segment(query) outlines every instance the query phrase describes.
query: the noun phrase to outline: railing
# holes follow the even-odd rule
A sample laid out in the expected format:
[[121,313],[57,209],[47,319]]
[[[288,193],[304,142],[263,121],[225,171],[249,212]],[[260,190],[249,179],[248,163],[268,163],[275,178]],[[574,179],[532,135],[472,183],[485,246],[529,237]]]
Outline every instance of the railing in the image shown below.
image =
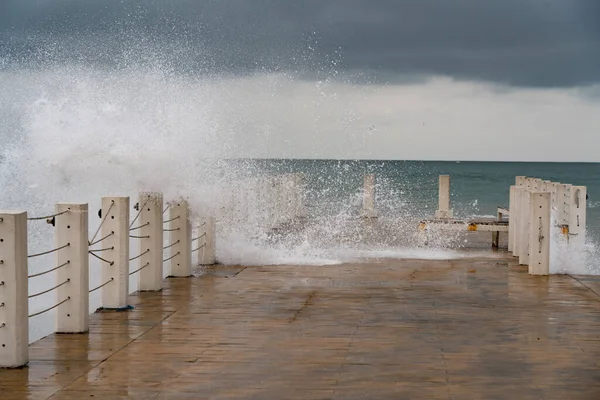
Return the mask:
[[[217,222],[241,217],[239,206],[251,192],[258,196],[261,185],[246,184],[245,189],[233,195],[234,201],[224,207],[225,213],[218,219],[214,216],[204,217],[203,221],[192,221],[189,203],[182,199],[164,204],[162,193],[141,193],[134,207],[134,218],[130,219],[130,197],[103,197],[99,224],[90,239],[88,204],[57,204],[55,214],[29,218],[24,210],[0,213],[0,367],[19,367],[28,363],[29,319],[56,309],[56,333],[80,333],[89,331],[89,298],[92,293],[101,292],[100,309],[128,309],[129,277],[139,273],[139,291],[158,291],[162,290],[165,267],[173,277],[186,277],[192,274],[192,255],[196,253],[199,264],[215,264]],[[281,177],[273,177],[261,179],[270,190],[261,194],[272,197],[264,210],[271,218],[266,222],[269,229],[302,213],[302,203],[298,178],[291,174]],[[54,227],[54,247],[34,254],[28,254],[28,221],[44,221]],[[55,255],[55,265],[41,272],[28,274],[28,259]],[[56,301],[30,314],[28,300],[50,293],[56,293]],[[45,276],[55,274],[55,282],[37,293],[29,294],[29,280]],[[90,289],[89,276],[89,258],[100,260],[101,282]],[[130,254],[130,241],[139,244],[134,254]],[[165,232],[168,238],[168,244],[164,244]]]
[[[27,364],[29,357],[28,353],[29,319],[56,309],[56,333],[79,333],[89,331],[89,295],[101,290],[101,309],[126,309],[129,292],[129,276],[140,273],[139,291],[157,291],[162,289],[164,261],[171,261],[171,274],[175,276],[191,276],[191,265],[192,243],[188,204],[184,201],[169,203],[171,216],[163,222],[162,195],[157,193],[142,193],[136,207],[137,213],[133,220],[129,222],[129,197],[106,197],[102,199],[101,220],[93,236],[88,241],[88,204],[57,204],[55,214],[42,217],[27,218],[27,212],[8,212],[0,214],[0,367],[17,367]],[[27,255],[27,220],[32,221],[45,220],[54,226],[55,247],[51,249]],[[28,259],[55,255],[55,265],[41,272],[28,274]],[[89,256],[101,261],[102,283],[90,290],[89,284]],[[56,301],[40,310],[29,313],[28,300],[53,292],[56,293]],[[55,274],[55,282],[37,293],[29,294],[29,279],[43,277],[51,273]],[[214,263],[215,229],[205,229],[202,235],[204,242],[203,248],[210,247],[213,257],[209,260],[204,256],[201,261]],[[173,244],[168,249],[175,249],[167,259],[163,260],[163,232],[169,232]],[[130,257],[130,238],[139,239],[139,252]],[[130,273],[130,263],[137,264]],[[215,228],[213,223],[204,226]]]
[[[519,176],[510,190],[509,223],[509,235],[508,248],[514,256],[519,258],[519,264],[528,266],[530,275],[548,275],[550,271],[550,255],[551,247],[558,244],[557,241],[562,237],[567,246],[585,245],[586,206],[587,190],[586,186],[578,186]],[[565,251],[577,251],[574,247]]]

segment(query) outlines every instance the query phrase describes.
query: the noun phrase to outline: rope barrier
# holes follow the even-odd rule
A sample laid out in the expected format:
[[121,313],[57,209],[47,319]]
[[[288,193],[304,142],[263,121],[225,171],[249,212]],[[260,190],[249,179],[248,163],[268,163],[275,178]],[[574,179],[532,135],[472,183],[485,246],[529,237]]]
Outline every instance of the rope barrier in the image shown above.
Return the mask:
[[129,227],[131,231],[131,228],[136,221],[138,219],[146,204],[148,203],[149,199],[146,199],[146,200],[142,206],[140,208],[139,206],[138,212],[134,219],[132,221]]
[[180,228],[176,228],[174,229],[163,229],[163,231],[168,231],[168,232],[172,231],[176,231],[180,230]]
[[165,250],[174,246],[179,243],[180,243],[180,240],[177,240],[177,241],[167,246],[163,247],[163,250]]
[[108,210],[107,211],[102,220],[101,223],[97,229],[90,242],[87,243],[93,242],[100,230],[107,218],[110,213],[111,210],[115,203],[114,204],[114,200],[112,200]]
[[30,295],[28,297],[29,299],[34,298],[47,293],[56,289],[70,282],[70,279],[67,279],[67,280],[47,290],[40,292],[36,294]]
[[89,252],[89,254],[106,263],[110,265],[110,266],[114,265],[114,262],[110,261],[107,260],[97,255],[92,252]]
[[64,214],[70,211],[71,210],[65,210],[65,211],[51,215],[39,217],[33,217],[27,218],[28,221],[39,220],[41,220],[53,218]]
[[70,243],[67,243],[66,245],[47,251],[35,254],[29,255],[28,254],[28,258],[32,258],[48,254],[55,252],[70,246]]
[[198,226],[198,228],[202,228],[201,227],[206,225],[207,221],[204,221],[203,223]]
[[32,314],[27,317],[31,318],[34,317],[49,311],[59,306],[69,300],[70,300],[70,296],[69,296],[64,300],[51,307],[36,313]]
[[131,228],[131,226],[129,230],[132,231],[140,229],[143,227],[150,225],[150,222],[148,222],[144,224],[136,227],[135,228]]
[[168,258],[163,260],[163,262],[164,262],[168,261],[172,259],[181,253],[179,252],[178,252],[172,256]]
[[112,232],[102,238],[94,242],[88,242],[88,245],[91,246],[92,246],[101,242],[107,238],[113,235],[114,233],[114,231],[110,231]]
[[44,272],[33,274],[28,276],[28,278],[32,278],[44,275],[54,271],[71,263],[69,259],[68,261],[56,267]]
[[114,246],[110,247],[101,249],[94,249],[88,251],[92,252],[100,252],[110,250],[114,250]]
[[150,252],[150,249],[147,249],[146,251],[140,254],[139,255],[129,259],[129,261],[132,261],[137,259]]
[[150,265],[150,262],[147,262],[146,264],[138,269],[133,271],[129,273],[129,277],[130,276],[140,271],[146,267]]
[[191,253],[193,253],[201,249],[206,246],[206,243],[203,244],[197,248],[191,251]]
[[168,204],[166,208],[163,210],[163,215],[171,206],[171,204]]
[[164,225],[164,223],[168,223],[180,218],[180,216],[177,216],[168,220],[164,220],[163,223]]
[[99,286],[93,289],[89,290],[89,293],[92,293],[97,290],[105,286],[109,283],[115,280],[113,279],[115,278],[111,278],[111,279]]
[[143,239],[150,238],[150,236],[149,235],[145,236],[139,236],[131,235],[128,237],[138,239]]
[[195,238],[192,238],[191,240],[192,242],[197,240],[201,238],[206,236],[206,232],[201,235]]

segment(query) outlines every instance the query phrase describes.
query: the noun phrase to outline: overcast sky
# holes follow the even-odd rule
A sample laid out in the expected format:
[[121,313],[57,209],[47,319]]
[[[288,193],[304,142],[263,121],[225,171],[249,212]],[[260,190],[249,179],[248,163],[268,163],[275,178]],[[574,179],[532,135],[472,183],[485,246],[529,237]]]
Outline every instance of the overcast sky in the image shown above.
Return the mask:
[[[244,126],[270,124],[272,148],[260,150],[262,156],[338,157],[350,154],[373,158],[468,158],[477,153],[498,159],[528,159],[527,153],[511,151],[510,138],[519,137],[526,143],[543,143],[531,159],[600,161],[600,124],[596,114],[600,114],[600,0],[165,0],[1,0],[0,5],[0,66],[45,65],[50,62],[119,67],[151,61],[168,64],[174,71],[199,76],[228,75],[239,99],[256,89],[257,76],[288,74],[290,90],[277,91],[277,98],[230,111],[261,113]],[[318,111],[322,125],[299,104],[313,104],[318,92],[315,83],[329,78],[326,96],[345,96],[329,109]],[[286,147],[286,143],[305,142],[295,120],[313,128],[311,148]],[[339,142],[351,133],[365,132],[358,142],[350,140],[342,151]],[[581,153],[567,139],[575,137],[581,142]],[[344,128],[350,113],[358,126]],[[248,138],[264,133],[245,130]],[[451,146],[439,149],[436,142]],[[490,140],[496,147],[492,152]]]

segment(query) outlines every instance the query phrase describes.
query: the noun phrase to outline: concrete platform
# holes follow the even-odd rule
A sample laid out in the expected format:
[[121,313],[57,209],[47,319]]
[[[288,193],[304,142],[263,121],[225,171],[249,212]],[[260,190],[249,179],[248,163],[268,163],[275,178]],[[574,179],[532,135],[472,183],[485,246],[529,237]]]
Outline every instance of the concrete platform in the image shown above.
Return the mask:
[[131,296],[134,311],[94,314],[89,335],[52,335],[31,345],[31,365],[22,370],[0,370],[0,399],[259,399],[527,399],[588,400],[600,398],[600,281],[595,277],[532,277],[508,258],[437,261],[409,260],[399,261],[381,260],[350,265],[320,266],[224,267],[209,270],[201,277],[168,279],[163,293],[144,293]]

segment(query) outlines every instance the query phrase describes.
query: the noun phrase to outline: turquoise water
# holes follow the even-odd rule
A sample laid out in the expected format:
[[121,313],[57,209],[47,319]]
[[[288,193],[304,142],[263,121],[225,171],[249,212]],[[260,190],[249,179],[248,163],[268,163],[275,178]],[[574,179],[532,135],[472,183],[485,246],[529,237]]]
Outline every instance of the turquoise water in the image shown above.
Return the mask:
[[457,216],[482,215],[496,215],[496,209],[498,205],[508,206],[509,188],[515,181],[515,177],[520,175],[540,178],[557,182],[587,186],[589,196],[588,207],[588,229],[592,236],[597,233],[600,220],[600,164],[589,163],[464,162],[407,161],[293,160],[255,160],[246,162],[255,168],[267,173],[301,172],[305,174],[309,207],[318,212],[324,203],[337,204],[345,202],[350,196],[362,189],[364,173],[376,173],[380,212],[392,214],[400,210],[403,203],[412,207],[419,213],[428,214],[431,208],[435,209],[437,205],[438,187],[438,175],[449,174],[451,178],[451,204]]

